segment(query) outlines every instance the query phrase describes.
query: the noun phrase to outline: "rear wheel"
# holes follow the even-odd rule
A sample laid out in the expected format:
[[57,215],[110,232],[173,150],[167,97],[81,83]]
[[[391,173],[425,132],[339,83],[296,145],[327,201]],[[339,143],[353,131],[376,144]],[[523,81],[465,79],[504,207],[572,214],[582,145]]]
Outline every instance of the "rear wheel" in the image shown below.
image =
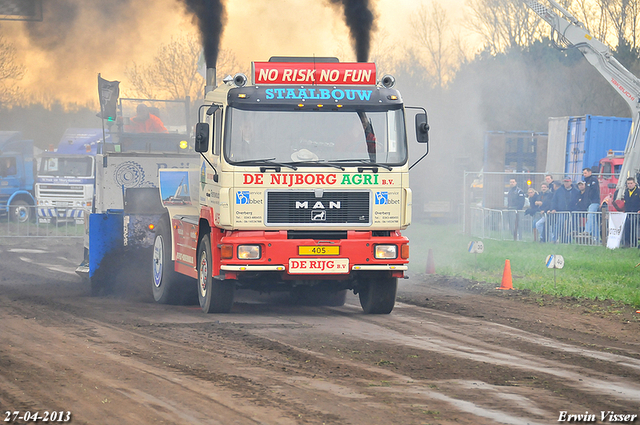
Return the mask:
[[394,309],[397,287],[397,278],[391,278],[385,277],[383,278],[372,278],[365,287],[359,293],[359,300],[365,314],[388,314]]
[[10,217],[12,221],[22,223],[28,222],[31,219],[32,213],[31,209],[34,208],[26,202],[21,200],[19,200],[12,203],[10,207]]
[[200,243],[198,249],[198,299],[203,312],[208,313],[227,313],[231,310],[234,300],[234,293],[235,287],[233,281],[214,279],[212,275],[213,265],[212,253],[209,235],[204,235]]
[[182,281],[181,275],[175,272],[174,263],[171,258],[171,245],[170,247],[171,235],[167,219],[162,219],[158,224],[155,229],[156,234],[153,247],[152,266],[153,275],[152,278],[152,288],[154,300],[159,303],[164,304],[177,304],[180,300]]

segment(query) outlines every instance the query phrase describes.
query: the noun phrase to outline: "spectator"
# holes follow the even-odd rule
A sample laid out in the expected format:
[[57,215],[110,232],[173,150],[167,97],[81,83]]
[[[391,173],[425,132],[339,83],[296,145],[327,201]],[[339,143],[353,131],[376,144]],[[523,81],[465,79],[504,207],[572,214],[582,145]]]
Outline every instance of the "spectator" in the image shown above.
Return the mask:
[[538,196],[538,200],[534,203],[539,209],[541,215],[543,216],[537,221],[536,220],[535,226],[540,242],[546,242],[548,238],[546,230],[547,214],[552,210],[553,193],[550,191],[547,183],[542,183],[541,187],[541,191]]
[[583,175],[586,188],[586,197],[588,201],[588,211],[586,227],[585,228],[585,232],[589,233],[595,243],[599,243],[600,239],[600,229],[598,217],[595,213],[598,211],[600,204],[600,189],[598,179],[592,175],[592,169],[586,166],[583,170]]
[[536,205],[537,200],[538,202],[539,197],[539,193],[532,187],[530,187],[527,192],[527,198],[529,202],[529,208],[526,209],[525,214],[526,215],[531,215],[532,217],[540,211],[539,205]]
[[516,210],[509,213],[510,230],[514,236],[514,240],[521,240],[521,230],[519,224],[520,215],[525,203],[525,199],[524,192],[517,185],[517,181],[513,178],[509,180],[511,188],[507,195],[507,206],[509,210]]
[[[632,241],[637,244],[638,227],[640,224],[639,216],[640,212],[640,191],[634,178],[629,176],[626,181],[626,186],[627,186],[622,199],[624,202],[622,210],[628,213],[625,223],[623,235],[623,247],[630,247]],[[620,210],[617,202],[612,203],[616,209]],[[617,191],[614,197],[614,200],[617,196]],[[640,244],[636,246],[640,248]]]
[[540,195],[533,187],[530,187],[527,192],[527,198],[529,206],[525,211],[525,215],[530,215],[532,218],[532,224],[534,236],[534,241],[538,241],[536,226],[535,227],[536,222],[540,219],[540,210],[539,205],[536,205]]
[[572,209],[573,211],[580,212],[587,212],[590,203],[587,194],[586,189],[586,185],[584,181],[577,182],[577,188],[579,192],[577,195],[576,202]]
[[545,183],[547,184],[549,192],[553,193],[555,189],[554,184],[554,180],[552,175],[551,174],[547,174],[546,176],[545,174]]
[[159,117],[150,113],[150,107],[141,103],[136,107],[136,116],[131,118],[131,124],[126,127],[126,131],[138,133],[160,133],[167,132],[167,130]]
[[569,227],[570,223],[568,219],[573,207],[577,203],[578,191],[573,186],[571,178],[567,176],[563,180],[563,187],[555,183],[556,187],[553,198],[551,212],[555,214],[555,238],[554,242],[558,240],[563,243],[569,243]]
[[586,232],[583,232],[585,225],[586,217],[586,213],[588,209],[589,203],[586,190],[586,186],[584,181],[581,181],[576,184],[578,191],[577,197],[575,199],[575,203],[571,210],[577,214],[572,214],[573,218],[572,225],[576,232],[578,232],[580,237],[586,237],[591,238],[591,235]]

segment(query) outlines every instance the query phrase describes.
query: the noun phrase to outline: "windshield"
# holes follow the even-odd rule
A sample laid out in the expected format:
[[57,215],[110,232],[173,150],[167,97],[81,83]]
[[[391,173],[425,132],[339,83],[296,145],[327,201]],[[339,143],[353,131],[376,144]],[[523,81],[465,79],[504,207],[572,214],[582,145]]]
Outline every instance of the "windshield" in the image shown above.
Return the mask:
[[84,156],[80,156],[76,157],[49,157],[43,158],[41,162],[39,175],[59,177],[88,177],[92,176],[92,166],[93,162],[92,157]]
[[232,163],[255,160],[269,160],[286,163],[293,162],[297,163],[330,162],[378,163],[396,165],[404,164],[407,159],[406,137],[404,127],[404,117],[402,109],[379,112],[368,112],[342,111],[338,112],[298,111],[252,111],[228,108],[226,121],[227,143],[224,149],[226,159]]

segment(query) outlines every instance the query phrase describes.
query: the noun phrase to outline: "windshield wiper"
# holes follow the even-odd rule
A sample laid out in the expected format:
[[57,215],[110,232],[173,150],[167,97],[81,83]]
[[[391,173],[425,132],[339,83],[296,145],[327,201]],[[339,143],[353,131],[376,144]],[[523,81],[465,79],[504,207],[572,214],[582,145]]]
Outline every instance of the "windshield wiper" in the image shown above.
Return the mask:
[[326,167],[330,167],[339,169],[343,171],[346,170],[342,166],[335,164],[330,163],[332,162],[327,162],[324,160],[320,161],[298,161],[287,164],[291,164],[312,165],[317,165]]
[[364,164],[371,167],[379,167],[384,168],[391,171],[393,169],[392,167],[385,164],[376,163],[369,160],[363,159],[342,159],[338,160],[333,160],[328,163],[348,163],[352,162],[355,163]]
[[[264,158],[266,159],[261,159],[245,160],[241,161],[233,162],[233,165],[269,165],[277,167],[286,167],[295,170],[298,168],[288,163],[274,162],[275,158]],[[279,171],[281,170],[276,170]]]

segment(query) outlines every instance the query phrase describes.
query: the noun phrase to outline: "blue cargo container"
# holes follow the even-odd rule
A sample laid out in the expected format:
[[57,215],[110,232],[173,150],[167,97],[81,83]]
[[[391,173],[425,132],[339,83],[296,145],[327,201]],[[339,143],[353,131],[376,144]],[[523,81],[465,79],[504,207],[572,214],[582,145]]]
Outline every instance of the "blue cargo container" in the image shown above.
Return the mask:
[[568,121],[566,145],[565,172],[571,175],[581,174],[583,168],[597,166],[602,158],[606,156],[609,150],[624,151],[632,122],[631,118],[586,115],[579,117],[570,117]]

